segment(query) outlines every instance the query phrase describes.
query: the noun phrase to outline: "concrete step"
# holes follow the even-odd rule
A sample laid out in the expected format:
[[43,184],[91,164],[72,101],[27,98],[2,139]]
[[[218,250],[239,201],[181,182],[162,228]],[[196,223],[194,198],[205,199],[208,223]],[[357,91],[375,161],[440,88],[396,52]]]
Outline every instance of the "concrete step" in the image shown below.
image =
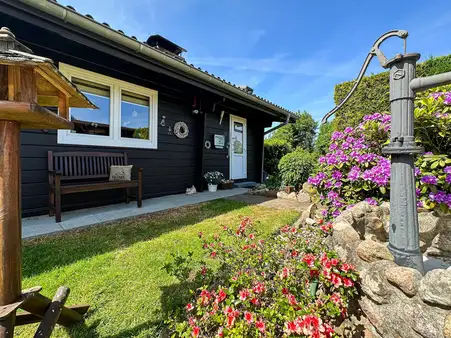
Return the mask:
[[257,184],[256,182],[252,181],[248,181],[244,182],[235,182],[234,185],[235,187],[242,188],[252,188],[256,186]]

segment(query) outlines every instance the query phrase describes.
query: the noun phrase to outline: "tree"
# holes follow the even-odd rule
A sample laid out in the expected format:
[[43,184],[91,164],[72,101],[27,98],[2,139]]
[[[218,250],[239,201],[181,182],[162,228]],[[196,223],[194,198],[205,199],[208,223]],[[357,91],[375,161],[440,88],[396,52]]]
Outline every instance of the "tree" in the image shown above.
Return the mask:
[[279,139],[285,140],[291,145],[292,149],[299,147],[308,151],[312,151],[313,149],[316,131],[318,124],[308,112],[304,111],[305,112],[297,112],[298,118],[295,123],[289,124],[276,130],[273,137]]
[[334,127],[332,122],[328,122],[321,125],[320,126],[318,136],[315,142],[315,152],[316,152],[321,155],[327,153],[330,141],[330,139],[331,135],[334,130]]

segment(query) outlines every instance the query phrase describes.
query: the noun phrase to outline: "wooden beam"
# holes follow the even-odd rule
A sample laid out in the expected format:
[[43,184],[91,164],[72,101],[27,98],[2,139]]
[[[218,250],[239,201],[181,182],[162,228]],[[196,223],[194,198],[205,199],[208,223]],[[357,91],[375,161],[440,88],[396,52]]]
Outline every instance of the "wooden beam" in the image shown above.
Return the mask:
[[21,100],[20,95],[20,67],[16,66],[8,66],[8,100],[11,101],[19,101]]
[[0,100],[7,100],[8,98],[8,66],[4,65],[0,65]]
[[69,97],[64,94],[61,92],[60,91],[59,96],[58,102],[59,116],[67,120],[69,120],[69,107],[70,109],[69,101]]
[[0,120],[14,121],[20,123],[23,129],[73,129],[73,124],[65,119],[57,115],[35,103],[23,102],[0,101]]
[[35,70],[35,72],[41,76],[49,82],[56,88],[61,92],[65,94],[67,97],[71,97],[71,94],[64,88],[60,84],[60,83],[51,76],[46,72],[45,72],[43,68],[36,67]]
[[31,65],[26,67],[20,67],[20,99],[15,101],[36,102],[37,100],[37,96],[36,75]]
[[[52,300],[40,294],[38,294],[20,307],[22,309],[38,317],[43,318],[45,315],[47,310],[52,302]],[[76,323],[83,321],[82,314],[68,307],[63,307],[60,315],[57,321],[58,324],[65,326],[69,326]]]
[[65,303],[69,295],[70,291],[69,287],[61,286],[57,291],[51,303],[46,312],[44,317],[37,330],[33,338],[49,338],[52,333],[58,319],[59,318]]
[[[31,324],[36,323],[42,322],[42,318],[31,313],[26,311],[22,311],[24,312],[17,313],[16,318],[15,325],[18,326]],[[66,307],[82,315],[86,314],[89,308],[89,305],[85,304],[81,304],[83,305],[78,305],[68,306]]]
[[[20,193],[21,189],[20,172],[21,165],[20,156],[20,123],[13,121],[0,121],[0,305],[8,305],[14,303],[20,299],[21,293],[21,226]],[[0,320],[0,338],[6,338],[13,337],[15,314],[14,310],[10,315]]]

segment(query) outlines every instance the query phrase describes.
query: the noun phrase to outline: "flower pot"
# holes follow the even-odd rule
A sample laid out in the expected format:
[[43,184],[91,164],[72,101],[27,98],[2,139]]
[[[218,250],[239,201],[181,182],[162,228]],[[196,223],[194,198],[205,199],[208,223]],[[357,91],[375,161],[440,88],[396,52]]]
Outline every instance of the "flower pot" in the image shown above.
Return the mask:
[[217,185],[213,184],[208,184],[208,191],[211,192],[216,192],[217,190]]
[[295,191],[295,187],[293,186],[287,186],[285,187],[285,191],[288,195],[289,194]]
[[231,182],[227,182],[229,183],[222,183],[220,184],[220,188],[224,190],[231,189],[233,188],[233,183]]

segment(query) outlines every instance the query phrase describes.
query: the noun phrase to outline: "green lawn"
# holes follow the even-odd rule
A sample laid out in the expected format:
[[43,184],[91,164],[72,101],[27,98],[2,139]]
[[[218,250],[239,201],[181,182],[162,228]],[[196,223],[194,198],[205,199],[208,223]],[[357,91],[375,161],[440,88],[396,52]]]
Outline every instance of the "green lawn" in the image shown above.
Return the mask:
[[[51,337],[106,337],[110,338],[127,337],[157,337],[162,325],[160,309],[168,299],[168,291],[177,281],[160,268],[169,258],[172,251],[186,252],[191,251],[200,256],[202,251],[197,235],[200,230],[208,235],[221,230],[223,225],[236,225],[239,221],[239,216],[250,216],[255,221],[260,221],[260,231],[268,233],[285,224],[293,222],[298,214],[293,211],[269,209],[257,206],[248,206],[241,202],[226,200],[217,200],[199,205],[175,209],[130,221],[126,221],[46,238],[25,242],[23,252],[23,288],[39,285],[43,286],[43,293],[51,298],[58,287],[64,285],[70,287],[71,291],[67,304],[87,303],[92,305],[85,322],[69,329],[57,327]],[[32,337],[37,325],[16,328],[17,337]]]

